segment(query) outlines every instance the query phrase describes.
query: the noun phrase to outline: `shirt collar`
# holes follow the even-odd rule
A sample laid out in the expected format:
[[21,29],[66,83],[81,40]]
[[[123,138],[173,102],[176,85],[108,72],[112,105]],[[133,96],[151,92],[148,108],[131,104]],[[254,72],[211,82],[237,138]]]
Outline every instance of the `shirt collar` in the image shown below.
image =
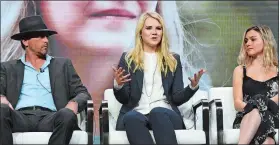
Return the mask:
[[[46,61],[43,65],[42,68],[45,68],[50,62],[50,60],[54,57],[52,56],[51,56],[47,54],[46,55]],[[23,64],[28,65],[26,61],[26,54],[24,54],[24,55],[20,57],[20,61],[21,60]]]

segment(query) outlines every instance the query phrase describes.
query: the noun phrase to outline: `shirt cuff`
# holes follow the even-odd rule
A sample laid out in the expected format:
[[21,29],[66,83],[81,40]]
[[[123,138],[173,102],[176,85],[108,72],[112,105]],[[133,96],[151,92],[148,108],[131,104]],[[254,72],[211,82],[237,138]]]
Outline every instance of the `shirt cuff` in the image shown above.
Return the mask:
[[119,90],[124,86],[122,85],[118,85],[115,79],[114,80],[114,89]]
[[193,87],[190,85],[189,84],[190,89],[195,90],[197,89],[199,85],[198,84],[194,87]]

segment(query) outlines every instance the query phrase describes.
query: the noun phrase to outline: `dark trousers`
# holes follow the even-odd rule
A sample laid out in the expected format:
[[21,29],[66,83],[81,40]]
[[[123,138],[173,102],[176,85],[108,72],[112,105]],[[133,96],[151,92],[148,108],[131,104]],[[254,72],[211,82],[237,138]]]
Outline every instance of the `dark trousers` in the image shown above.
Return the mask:
[[177,113],[172,110],[171,110],[164,108],[159,107],[152,109],[148,115],[144,115],[138,112],[133,110],[126,113],[123,118],[124,125],[128,140],[131,144],[154,144],[153,141],[151,134],[150,135],[149,130],[152,130],[155,138],[156,144],[178,144],[174,130],[183,128],[183,122],[181,118]]
[[56,112],[49,111],[45,110],[27,110],[19,111],[10,109],[7,104],[1,104],[1,126],[0,143],[3,145],[13,145],[13,140],[12,133],[15,132],[53,132],[49,140],[49,144],[61,145],[65,145],[69,144],[71,138],[74,130],[79,129],[77,123],[77,118],[75,113],[71,110],[67,108],[64,108]]

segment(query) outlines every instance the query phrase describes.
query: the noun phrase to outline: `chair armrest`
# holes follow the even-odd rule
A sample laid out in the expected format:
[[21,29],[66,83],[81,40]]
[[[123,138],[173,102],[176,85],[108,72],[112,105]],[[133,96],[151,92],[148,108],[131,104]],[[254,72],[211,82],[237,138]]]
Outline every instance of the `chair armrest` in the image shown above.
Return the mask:
[[84,131],[87,131],[86,126],[87,118],[87,114],[86,109],[77,114],[78,124],[79,128]]
[[78,114],[77,114],[80,118],[81,123],[80,121],[81,124],[83,122],[81,121],[85,121],[83,120],[87,121],[87,116],[86,118],[87,114],[87,109],[86,111],[87,107],[86,106],[85,110],[82,111]]
[[106,100],[102,100],[102,103],[100,107],[99,112],[100,128],[100,144],[108,144],[109,142],[109,124],[108,107],[108,101]]
[[87,103],[87,105],[85,109],[87,111],[85,111],[87,115],[86,122],[86,130],[88,134],[88,145],[92,145],[93,143],[93,121],[94,113],[93,102],[92,100],[88,100]]
[[215,109],[216,113],[216,120],[217,132],[218,144],[223,144],[223,112],[222,103],[221,99],[215,99],[211,100],[209,104],[211,108],[212,107],[215,107],[216,111]]
[[206,138],[206,144],[209,144],[209,103],[207,99],[200,99],[202,100],[197,100],[199,101],[192,105],[194,112],[194,127],[196,130],[196,122],[195,117],[196,119],[195,115],[196,117],[196,111],[201,105],[202,109],[202,115],[203,131],[205,132]]

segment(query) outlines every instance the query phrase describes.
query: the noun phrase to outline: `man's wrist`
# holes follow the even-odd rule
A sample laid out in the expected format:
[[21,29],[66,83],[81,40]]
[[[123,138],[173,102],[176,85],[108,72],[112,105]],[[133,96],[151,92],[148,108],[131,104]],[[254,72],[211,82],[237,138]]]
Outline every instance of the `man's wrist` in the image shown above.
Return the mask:
[[6,96],[2,94],[0,94],[0,97],[2,97],[6,98]]
[[78,102],[72,99],[73,100],[68,101],[70,102],[73,102],[78,104]]

